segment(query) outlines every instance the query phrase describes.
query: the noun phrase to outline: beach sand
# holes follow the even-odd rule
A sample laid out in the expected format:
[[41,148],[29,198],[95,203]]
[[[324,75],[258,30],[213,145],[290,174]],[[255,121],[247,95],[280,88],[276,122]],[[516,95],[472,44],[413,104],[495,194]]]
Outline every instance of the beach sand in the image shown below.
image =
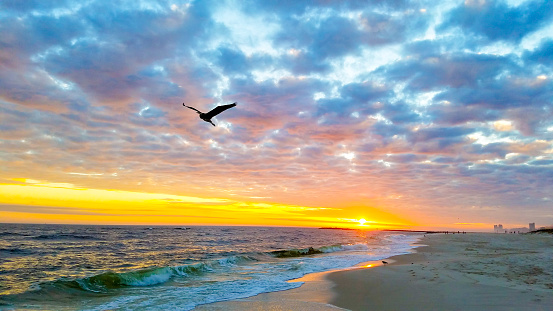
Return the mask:
[[290,282],[305,282],[301,287],[285,291],[266,293],[247,298],[204,305],[196,307],[194,310],[207,311],[228,311],[251,310],[290,311],[312,311],[316,310],[327,311],[339,311],[344,309],[329,304],[329,301],[333,294],[331,290],[333,284],[324,277],[329,273],[327,272],[308,274],[300,279],[294,280]]
[[195,310],[379,310],[553,310],[553,235],[468,234],[429,234],[419,243],[427,245],[416,249],[415,253],[390,258],[387,265],[376,265],[371,262],[372,268],[366,268],[369,263],[355,269],[310,275],[298,280],[306,283],[299,288],[280,292],[262,294],[248,298],[200,306]]
[[372,269],[353,270],[329,274],[328,279],[336,284],[333,288],[335,295],[328,301],[334,305],[351,310],[546,310],[553,311],[553,236],[547,235],[463,234],[432,234],[420,242],[429,246],[417,248],[417,253],[390,258],[393,263]]

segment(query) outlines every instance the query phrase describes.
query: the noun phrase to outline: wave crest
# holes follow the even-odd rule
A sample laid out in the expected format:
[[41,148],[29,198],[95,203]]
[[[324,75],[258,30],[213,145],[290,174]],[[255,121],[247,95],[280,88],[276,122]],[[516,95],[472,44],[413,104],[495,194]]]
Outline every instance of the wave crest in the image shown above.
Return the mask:
[[226,258],[187,265],[160,267],[149,268],[126,272],[107,272],[87,277],[70,280],[68,279],[60,279],[55,281],[38,284],[37,289],[68,288],[80,290],[95,293],[105,293],[113,289],[136,286],[137,287],[157,285],[168,281],[176,276],[183,277],[191,277],[214,271],[215,268],[223,268],[249,261],[257,260],[251,256],[232,256]]

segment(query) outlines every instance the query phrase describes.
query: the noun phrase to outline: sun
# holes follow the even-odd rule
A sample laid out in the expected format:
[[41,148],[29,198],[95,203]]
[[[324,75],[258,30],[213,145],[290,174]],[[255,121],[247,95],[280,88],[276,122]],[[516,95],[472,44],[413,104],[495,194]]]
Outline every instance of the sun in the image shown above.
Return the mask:
[[361,226],[362,226],[367,222],[364,218],[360,218],[362,219],[358,219],[360,220],[358,221]]

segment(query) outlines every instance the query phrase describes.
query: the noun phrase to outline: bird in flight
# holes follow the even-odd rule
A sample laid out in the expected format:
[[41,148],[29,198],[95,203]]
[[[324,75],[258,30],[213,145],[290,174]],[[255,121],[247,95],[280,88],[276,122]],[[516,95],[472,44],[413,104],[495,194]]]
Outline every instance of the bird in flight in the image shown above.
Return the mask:
[[208,122],[215,126],[215,124],[210,120],[214,117],[224,111],[231,108],[236,106],[236,102],[232,104],[218,106],[214,108],[210,111],[206,113],[203,113],[195,108],[188,106],[183,103],[183,106],[193,110],[197,112],[199,116],[203,121]]

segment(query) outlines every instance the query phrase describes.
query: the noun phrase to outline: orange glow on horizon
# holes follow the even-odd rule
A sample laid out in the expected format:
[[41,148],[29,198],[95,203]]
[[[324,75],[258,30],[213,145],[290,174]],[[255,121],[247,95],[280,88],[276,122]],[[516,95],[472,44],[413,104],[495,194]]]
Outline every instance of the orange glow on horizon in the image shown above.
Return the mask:
[[[14,180],[15,184],[0,184],[0,211],[2,215],[2,222],[79,224],[180,225],[224,225],[318,227],[336,227],[368,230],[400,228],[411,224],[393,215],[366,207],[354,208],[301,206],[271,202],[262,202],[245,199],[209,198],[181,195],[81,188],[65,183],[51,183],[20,178]],[[373,220],[345,218],[348,214],[359,214],[359,209],[366,215],[370,215]]]

